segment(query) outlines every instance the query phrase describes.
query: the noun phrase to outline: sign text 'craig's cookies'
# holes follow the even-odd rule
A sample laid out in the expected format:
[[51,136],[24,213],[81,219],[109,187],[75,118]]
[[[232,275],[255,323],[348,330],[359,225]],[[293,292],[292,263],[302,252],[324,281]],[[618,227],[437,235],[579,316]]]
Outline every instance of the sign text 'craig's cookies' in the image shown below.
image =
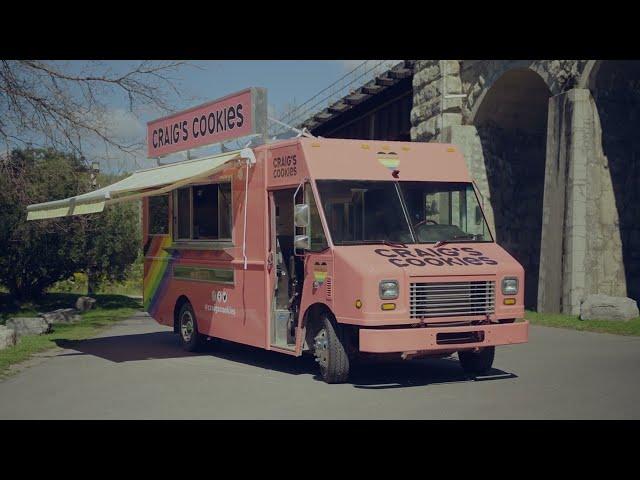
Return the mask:
[[262,88],[252,87],[237,93],[147,123],[147,135],[148,157],[158,157],[181,151],[255,134],[266,134],[267,122],[267,108],[266,89]]

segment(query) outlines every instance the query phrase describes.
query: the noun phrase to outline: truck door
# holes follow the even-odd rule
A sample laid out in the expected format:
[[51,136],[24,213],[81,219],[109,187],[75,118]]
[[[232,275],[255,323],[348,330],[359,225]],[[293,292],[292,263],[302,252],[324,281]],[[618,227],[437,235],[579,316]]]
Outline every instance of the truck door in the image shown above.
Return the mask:
[[[269,192],[270,216],[270,249],[268,255],[268,262],[271,266],[271,286],[270,345],[282,349],[295,351],[295,326],[304,275],[304,258],[294,254],[294,240],[295,232],[293,220],[295,188],[287,188]],[[302,200],[302,189],[298,195]]]

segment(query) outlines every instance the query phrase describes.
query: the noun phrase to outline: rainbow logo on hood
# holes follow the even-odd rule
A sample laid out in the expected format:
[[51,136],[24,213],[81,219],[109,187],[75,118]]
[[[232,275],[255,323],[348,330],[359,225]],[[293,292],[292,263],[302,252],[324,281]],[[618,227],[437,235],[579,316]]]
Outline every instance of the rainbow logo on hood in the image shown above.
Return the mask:
[[315,262],[313,270],[314,280],[321,284],[325,281],[328,274],[328,268],[326,262]]
[[392,151],[386,152],[380,151],[376,153],[379,163],[391,171],[397,170],[400,164],[400,160],[397,153]]

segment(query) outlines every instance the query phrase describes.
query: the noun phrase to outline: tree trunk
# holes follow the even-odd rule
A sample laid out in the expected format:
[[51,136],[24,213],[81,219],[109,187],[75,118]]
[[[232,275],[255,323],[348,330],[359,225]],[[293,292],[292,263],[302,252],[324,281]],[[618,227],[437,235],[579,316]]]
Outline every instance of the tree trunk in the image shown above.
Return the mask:
[[96,292],[98,284],[96,276],[94,271],[90,269],[87,273],[87,294],[88,296],[92,296]]

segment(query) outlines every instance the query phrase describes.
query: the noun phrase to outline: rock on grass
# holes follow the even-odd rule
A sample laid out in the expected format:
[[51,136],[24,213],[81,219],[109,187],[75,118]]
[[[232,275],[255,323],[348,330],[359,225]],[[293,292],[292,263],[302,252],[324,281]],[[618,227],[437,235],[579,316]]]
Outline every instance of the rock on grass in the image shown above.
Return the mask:
[[580,320],[601,320],[626,321],[640,316],[637,304],[633,299],[625,297],[615,297],[599,294],[593,294],[587,296],[580,306]]

